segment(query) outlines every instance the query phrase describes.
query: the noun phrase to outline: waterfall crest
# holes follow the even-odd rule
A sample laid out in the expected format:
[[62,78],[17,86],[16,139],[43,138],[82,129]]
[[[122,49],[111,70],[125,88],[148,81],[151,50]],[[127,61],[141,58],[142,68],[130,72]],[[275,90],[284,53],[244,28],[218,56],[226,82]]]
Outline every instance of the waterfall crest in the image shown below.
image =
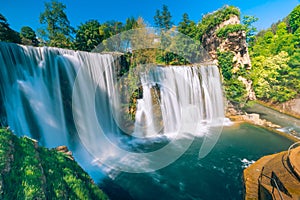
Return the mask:
[[[25,134],[36,139],[42,144],[48,147],[53,147],[61,145],[69,145],[78,135],[83,145],[91,147],[91,154],[104,155],[95,152],[102,151],[104,146],[108,152],[111,148],[104,144],[108,139],[113,143],[124,131],[120,125],[123,115],[119,88],[114,65],[114,59],[113,55],[82,52],[48,47],[41,47],[37,48],[5,43],[0,43],[0,90],[2,105],[1,111],[3,124],[7,124],[17,134]],[[144,138],[162,135],[180,134],[185,132],[204,136],[206,128],[223,124],[224,114],[222,91],[219,72],[217,66],[173,66],[171,67],[154,67],[140,74],[139,78],[143,89],[143,97],[137,100],[134,128],[128,129],[131,135]],[[103,136],[99,136],[99,132],[103,133]],[[114,155],[107,153],[107,157]]]

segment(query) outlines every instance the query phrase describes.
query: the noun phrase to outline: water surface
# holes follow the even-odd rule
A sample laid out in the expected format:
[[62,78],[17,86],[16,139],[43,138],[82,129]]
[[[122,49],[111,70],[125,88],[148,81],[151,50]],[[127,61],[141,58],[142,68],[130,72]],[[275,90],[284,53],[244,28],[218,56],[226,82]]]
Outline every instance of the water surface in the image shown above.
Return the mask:
[[104,180],[100,185],[109,196],[113,199],[159,199],[163,200],[168,199],[176,199],[180,200],[187,199],[202,199],[207,200],[216,199],[243,199],[243,191],[242,172],[246,165],[252,161],[256,161],[262,156],[275,153],[286,150],[292,143],[290,140],[261,128],[247,124],[243,124],[239,126],[225,127],[221,136],[215,147],[209,155],[203,159],[199,160],[198,155],[202,139],[198,137],[181,158],[167,167],[152,173],[142,173],[138,174],[122,173],[116,176],[113,181]]

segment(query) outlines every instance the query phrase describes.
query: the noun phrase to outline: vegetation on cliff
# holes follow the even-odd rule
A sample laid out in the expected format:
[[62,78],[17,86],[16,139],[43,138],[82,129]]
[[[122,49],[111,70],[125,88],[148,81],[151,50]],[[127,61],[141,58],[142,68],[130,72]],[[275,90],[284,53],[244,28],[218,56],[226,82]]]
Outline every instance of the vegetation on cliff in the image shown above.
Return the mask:
[[218,51],[218,58],[219,66],[221,69],[221,71],[225,88],[225,93],[228,100],[233,103],[237,106],[239,106],[239,104],[244,103],[247,98],[247,94],[245,86],[238,78],[241,74],[242,70],[237,71],[239,72],[233,73],[233,60],[234,54],[231,52],[224,52]]
[[96,186],[86,172],[83,171],[76,162],[72,160],[64,154],[53,149],[51,150],[38,146],[36,142],[26,137],[19,138],[9,131],[4,129],[0,129],[0,199],[108,199],[106,195]]
[[228,37],[229,34],[232,33],[240,31],[246,31],[246,27],[241,24],[230,24],[217,30],[216,35],[219,37],[224,38]]
[[233,6],[224,6],[224,7],[212,13],[210,13],[204,16],[201,21],[198,25],[198,33],[197,37],[201,40],[202,36],[206,33],[210,31],[211,29],[216,27],[216,26],[229,19],[233,16],[237,16],[240,17],[240,13],[239,9]]

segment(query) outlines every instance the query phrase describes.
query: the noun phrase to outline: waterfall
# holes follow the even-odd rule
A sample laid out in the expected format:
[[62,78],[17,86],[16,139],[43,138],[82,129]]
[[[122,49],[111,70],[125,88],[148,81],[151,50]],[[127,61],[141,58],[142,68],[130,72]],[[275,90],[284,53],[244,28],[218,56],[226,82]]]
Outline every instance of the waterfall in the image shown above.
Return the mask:
[[[107,140],[111,143],[120,142],[124,131],[120,124],[125,114],[122,110],[122,105],[114,61],[114,56],[107,54],[90,53],[47,47],[41,47],[37,48],[5,43],[0,43],[0,63],[1,69],[0,76],[0,98],[2,102],[1,117],[5,116],[7,125],[17,134],[24,134],[36,139],[43,145],[50,147],[61,145],[69,145],[79,138],[92,155],[110,158],[116,155],[115,147],[109,146]],[[217,66],[173,66],[171,67],[154,67],[140,74],[143,93],[142,98],[137,99],[134,127],[130,134],[136,137],[146,138],[150,136],[178,134],[180,132],[190,132],[204,136],[204,131],[208,127],[220,125],[220,121],[224,118],[223,100],[219,72]]]

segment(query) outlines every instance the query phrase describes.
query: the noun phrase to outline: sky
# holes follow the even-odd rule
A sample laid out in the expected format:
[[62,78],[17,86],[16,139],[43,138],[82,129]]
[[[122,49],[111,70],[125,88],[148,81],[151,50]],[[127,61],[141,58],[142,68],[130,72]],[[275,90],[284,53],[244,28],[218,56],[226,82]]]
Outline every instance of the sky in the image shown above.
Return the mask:
[[[259,30],[266,29],[273,23],[274,23],[288,15],[300,2],[300,0],[215,0],[104,0],[58,0],[66,5],[66,9],[65,11],[72,26],[76,28],[82,23],[92,19],[96,19],[101,23],[110,20],[125,22],[126,18],[142,16],[149,26],[154,26],[153,17],[157,9],[161,9],[163,5],[167,5],[172,16],[172,20],[176,25],[182,18],[182,13],[188,13],[190,19],[197,22],[200,21],[203,15],[212,12],[225,5],[233,5],[240,8],[242,15],[252,15],[258,17],[259,21],[254,24]],[[36,30],[42,26],[39,22],[39,14],[44,11],[44,3],[51,0],[0,0],[0,13],[6,17],[10,26],[15,30],[19,32],[22,26],[29,26]]]

